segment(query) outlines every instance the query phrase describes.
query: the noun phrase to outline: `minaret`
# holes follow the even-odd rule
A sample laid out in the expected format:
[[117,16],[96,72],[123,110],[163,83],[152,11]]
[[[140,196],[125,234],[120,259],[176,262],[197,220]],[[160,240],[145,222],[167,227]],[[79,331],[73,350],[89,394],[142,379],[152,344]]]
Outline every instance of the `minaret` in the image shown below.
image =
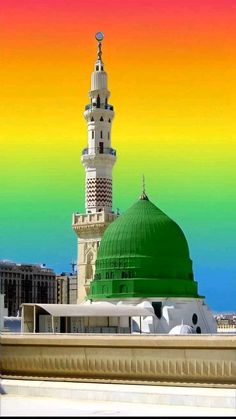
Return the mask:
[[95,35],[98,42],[97,60],[94,66],[94,70],[91,77],[91,89],[89,93],[90,100],[90,104],[86,105],[84,115],[87,122],[88,130],[88,148],[83,149],[82,161],[86,171],[86,200],[85,204],[87,213],[99,212],[103,210],[110,213],[112,210],[112,169],[116,159],[116,154],[115,150],[111,148],[111,127],[114,116],[113,106],[108,103],[110,93],[107,87],[107,75],[104,69],[104,64],[102,60],[102,44],[103,34],[100,32]]
[[95,34],[98,44],[97,59],[94,66],[94,70],[91,77],[91,89],[89,93],[90,103],[85,106],[84,116],[87,123],[88,131],[88,147],[83,150],[81,159],[86,172],[85,187],[85,202],[86,214],[73,214],[73,228],[78,237],[78,258],[77,262],[78,282],[78,303],[82,302],[85,298],[89,290],[89,285],[94,275],[96,257],[98,248],[103,234],[106,228],[117,216],[112,210],[112,169],[116,159],[116,152],[111,146],[111,127],[114,116],[113,106],[108,103],[110,93],[107,87],[107,74],[104,70],[104,64],[102,60],[102,41],[104,37],[103,33],[99,32]]

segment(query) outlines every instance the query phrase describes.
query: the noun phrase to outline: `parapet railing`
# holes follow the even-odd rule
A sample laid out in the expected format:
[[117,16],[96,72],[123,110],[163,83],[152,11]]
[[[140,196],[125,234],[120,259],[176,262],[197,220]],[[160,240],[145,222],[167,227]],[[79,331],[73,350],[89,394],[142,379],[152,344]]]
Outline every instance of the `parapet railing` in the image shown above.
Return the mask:
[[107,154],[111,155],[116,156],[116,150],[112,148],[101,148],[97,147],[95,148],[84,148],[82,152],[82,155],[94,154],[98,153],[101,154]]
[[2,378],[27,378],[45,380],[84,381],[129,383],[163,385],[231,387],[235,388],[236,382],[236,335],[202,335],[180,336],[158,335],[114,335],[96,334],[92,335],[84,334],[19,334],[2,334],[0,338],[1,348],[0,368]]

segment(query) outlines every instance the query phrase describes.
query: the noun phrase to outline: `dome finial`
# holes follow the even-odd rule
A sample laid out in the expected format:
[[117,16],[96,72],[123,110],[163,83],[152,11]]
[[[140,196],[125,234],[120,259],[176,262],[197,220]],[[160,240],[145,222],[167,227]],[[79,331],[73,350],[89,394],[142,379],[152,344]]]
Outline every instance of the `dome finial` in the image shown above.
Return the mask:
[[142,181],[142,185],[143,189],[142,193],[140,197],[140,200],[149,200],[146,194],[145,189],[145,177],[143,174]]

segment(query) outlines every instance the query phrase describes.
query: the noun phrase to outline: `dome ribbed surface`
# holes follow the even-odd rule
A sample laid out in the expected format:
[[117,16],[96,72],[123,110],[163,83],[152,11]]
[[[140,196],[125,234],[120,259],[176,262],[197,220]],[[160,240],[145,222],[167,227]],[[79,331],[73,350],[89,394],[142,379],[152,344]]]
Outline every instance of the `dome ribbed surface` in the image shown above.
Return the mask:
[[95,278],[91,285],[89,298],[114,298],[158,296],[197,296],[197,283],[193,281],[192,262],[189,256],[189,251],[187,241],[182,230],[174,221],[147,199],[141,199],[128,210],[108,226],[101,241],[96,263]]
[[189,258],[189,254],[188,245],[184,235],[180,227],[163,212],[148,200],[140,200],[111,224],[107,229],[103,237],[99,251],[99,258],[105,258],[113,256],[134,256],[141,255],[158,258],[162,256],[166,257],[185,258]]

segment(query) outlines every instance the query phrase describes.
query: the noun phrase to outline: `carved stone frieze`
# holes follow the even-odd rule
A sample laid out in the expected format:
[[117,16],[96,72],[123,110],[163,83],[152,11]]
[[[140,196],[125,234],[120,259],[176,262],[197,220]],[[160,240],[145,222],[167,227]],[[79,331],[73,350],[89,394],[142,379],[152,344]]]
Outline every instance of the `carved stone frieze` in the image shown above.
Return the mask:
[[120,336],[96,335],[92,336],[80,335],[38,335],[1,336],[1,371],[3,377],[11,376],[18,377],[28,376],[41,378],[45,377],[76,380],[89,379],[105,381],[159,382],[194,383],[230,385],[236,385],[236,335],[230,338],[218,336],[194,336],[194,338],[185,337],[155,336]]

